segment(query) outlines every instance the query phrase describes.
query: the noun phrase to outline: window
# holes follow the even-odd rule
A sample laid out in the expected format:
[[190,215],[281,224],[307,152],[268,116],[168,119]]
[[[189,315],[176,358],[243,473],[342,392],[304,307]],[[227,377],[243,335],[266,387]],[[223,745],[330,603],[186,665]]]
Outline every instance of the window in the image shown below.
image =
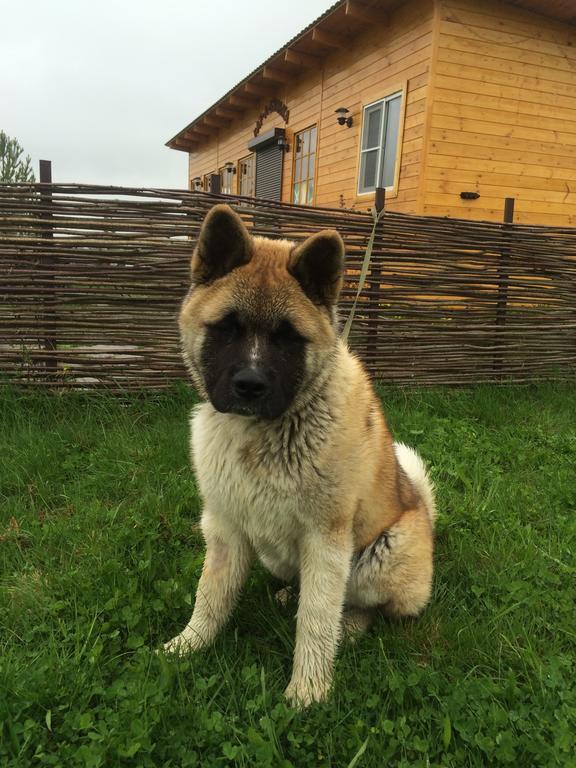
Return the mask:
[[255,154],[250,154],[250,155],[240,160],[238,165],[239,183],[239,192],[240,196],[255,197]]
[[292,199],[294,204],[311,204],[313,200],[315,183],[316,148],[317,130],[316,125],[309,128],[296,134],[294,142],[294,161],[293,190]]
[[234,177],[236,170],[232,163],[226,163],[225,166],[219,169],[220,181],[220,194],[233,194]]
[[212,173],[208,173],[203,176],[203,181],[202,179],[203,187],[203,191],[206,192],[210,192],[211,183],[211,179]]
[[391,95],[380,101],[365,107],[364,114],[360,161],[359,193],[366,193],[372,191],[377,187],[389,188],[394,186],[395,179],[402,99],[402,91]]

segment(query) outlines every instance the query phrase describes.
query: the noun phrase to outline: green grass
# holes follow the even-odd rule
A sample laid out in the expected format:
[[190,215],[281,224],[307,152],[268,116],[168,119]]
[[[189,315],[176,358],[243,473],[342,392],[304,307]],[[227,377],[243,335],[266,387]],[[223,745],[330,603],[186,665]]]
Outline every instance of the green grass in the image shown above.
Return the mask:
[[153,654],[151,650],[180,630],[189,617],[202,560],[201,539],[192,524],[199,516],[198,494],[188,464],[187,413],[193,398],[188,391],[124,400],[95,395],[31,396],[0,392],[0,766],[28,766],[328,766],[575,766],[576,700],[575,628],[576,394],[574,388],[544,385],[525,388],[381,392],[395,436],[418,448],[430,464],[437,485],[439,511],[434,599],[420,619],[393,623],[383,620],[356,645],[341,648],[331,700],[299,714],[286,707],[281,694],[290,676],[295,608],[281,609],[273,601],[275,583],[260,569],[256,569],[228,626],[212,649],[179,662]]

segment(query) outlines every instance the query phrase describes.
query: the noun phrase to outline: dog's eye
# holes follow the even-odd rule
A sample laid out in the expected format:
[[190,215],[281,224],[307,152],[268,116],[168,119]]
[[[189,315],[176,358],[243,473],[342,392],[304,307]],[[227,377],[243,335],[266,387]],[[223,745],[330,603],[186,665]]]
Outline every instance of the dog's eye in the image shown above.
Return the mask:
[[231,312],[219,320],[215,322],[207,324],[210,329],[223,337],[230,339],[239,337],[243,331],[243,326],[238,316],[235,312]]
[[306,341],[304,338],[289,321],[285,320],[280,323],[280,325],[271,333],[271,339],[273,343],[280,346],[285,345],[298,343]]

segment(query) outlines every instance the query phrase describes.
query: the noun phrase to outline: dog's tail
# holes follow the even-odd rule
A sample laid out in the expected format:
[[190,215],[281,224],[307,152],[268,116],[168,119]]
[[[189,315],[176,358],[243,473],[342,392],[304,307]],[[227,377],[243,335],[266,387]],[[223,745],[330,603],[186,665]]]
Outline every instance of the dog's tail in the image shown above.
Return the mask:
[[433,484],[429,476],[423,460],[415,450],[402,443],[394,443],[396,457],[401,467],[414,485],[424,501],[425,507],[433,527],[436,517],[436,508],[434,490]]

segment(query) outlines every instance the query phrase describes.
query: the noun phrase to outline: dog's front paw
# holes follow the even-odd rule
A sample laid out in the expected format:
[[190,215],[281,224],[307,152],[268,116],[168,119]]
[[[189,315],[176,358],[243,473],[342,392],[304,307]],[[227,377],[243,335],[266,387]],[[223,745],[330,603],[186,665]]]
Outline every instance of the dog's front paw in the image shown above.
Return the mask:
[[312,703],[322,701],[326,699],[330,688],[329,684],[314,683],[308,680],[301,680],[293,678],[287,687],[284,694],[289,704],[293,707],[300,709],[308,707]]
[[167,654],[184,655],[197,650],[202,647],[202,644],[197,637],[188,635],[184,633],[181,633],[162,645],[162,650]]

